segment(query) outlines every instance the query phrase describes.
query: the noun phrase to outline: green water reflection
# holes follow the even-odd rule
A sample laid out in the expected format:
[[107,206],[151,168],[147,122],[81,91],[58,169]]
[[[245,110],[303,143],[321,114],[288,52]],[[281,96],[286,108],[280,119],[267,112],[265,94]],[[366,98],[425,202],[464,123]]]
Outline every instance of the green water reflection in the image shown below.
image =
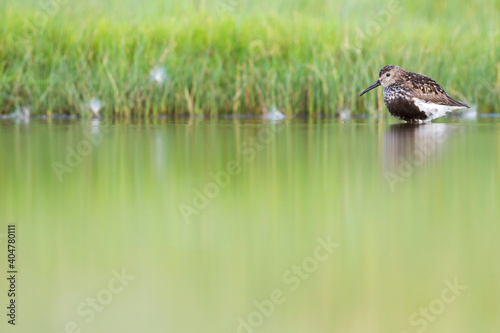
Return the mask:
[[[500,121],[491,119],[469,122],[449,119],[444,122],[419,126],[391,124],[385,120],[321,121],[292,120],[278,123],[240,120],[208,121],[32,121],[28,123],[0,122],[0,207],[2,263],[4,269],[6,224],[17,224],[19,269],[18,330],[24,332],[179,332],[413,332],[499,332],[500,274],[498,236],[500,232]],[[450,290],[455,280],[468,289]],[[1,279],[2,296],[8,284]],[[4,314],[1,325],[7,328]]]

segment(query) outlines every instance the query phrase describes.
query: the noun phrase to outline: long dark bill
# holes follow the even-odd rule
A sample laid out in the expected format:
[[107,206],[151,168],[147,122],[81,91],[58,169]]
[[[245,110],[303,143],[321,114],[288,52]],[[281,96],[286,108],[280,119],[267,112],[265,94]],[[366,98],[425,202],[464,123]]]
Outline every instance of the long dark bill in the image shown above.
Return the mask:
[[377,81],[362,92],[359,96],[361,96],[367,92],[381,85],[380,81],[378,79]]

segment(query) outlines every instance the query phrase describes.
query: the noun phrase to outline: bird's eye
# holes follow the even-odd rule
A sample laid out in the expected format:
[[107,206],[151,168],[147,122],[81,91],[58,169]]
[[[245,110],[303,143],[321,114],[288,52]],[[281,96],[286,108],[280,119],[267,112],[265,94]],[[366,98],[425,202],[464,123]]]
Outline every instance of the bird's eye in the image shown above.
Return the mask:
[[391,75],[388,73],[385,75],[388,77]]

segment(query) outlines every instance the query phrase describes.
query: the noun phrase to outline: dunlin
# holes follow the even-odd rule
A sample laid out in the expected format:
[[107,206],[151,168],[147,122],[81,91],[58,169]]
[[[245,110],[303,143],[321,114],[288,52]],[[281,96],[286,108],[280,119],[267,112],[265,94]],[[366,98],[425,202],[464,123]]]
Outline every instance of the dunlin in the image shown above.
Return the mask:
[[419,74],[406,71],[400,67],[389,65],[384,67],[380,70],[379,77],[376,82],[361,93],[360,96],[373,89],[381,85],[384,87],[383,91],[384,101],[391,115],[398,119],[410,122],[426,122],[440,117],[453,110],[461,108],[469,108],[468,105],[449,96],[437,82],[426,76]]

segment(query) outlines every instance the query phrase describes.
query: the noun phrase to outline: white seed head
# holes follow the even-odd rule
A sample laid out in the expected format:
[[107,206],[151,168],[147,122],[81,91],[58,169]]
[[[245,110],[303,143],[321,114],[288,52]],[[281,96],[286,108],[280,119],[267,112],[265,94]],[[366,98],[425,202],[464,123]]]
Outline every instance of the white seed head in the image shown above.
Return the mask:
[[281,120],[287,117],[281,112],[274,106],[272,106],[270,111],[267,112],[263,117],[264,119],[273,120]]
[[352,110],[348,108],[342,108],[338,111],[338,115],[339,119],[343,120],[350,119],[352,114]]
[[100,100],[96,98],[92,98],[90,102],[88,103],[88,107],[95,115],[99,115],[99,111],[103,108],[104,105],[103,104]]
[[149,72],[150,82],[155,83],[160,86],[165,83],[169,79],[169,75],[167,73],[166,69],[163,67],[155,67]]
[[15,111],[8,116],[8,118],[23,119],[25,120],[30,118],[30,108],[28,107],[22,107],[15,110]]

